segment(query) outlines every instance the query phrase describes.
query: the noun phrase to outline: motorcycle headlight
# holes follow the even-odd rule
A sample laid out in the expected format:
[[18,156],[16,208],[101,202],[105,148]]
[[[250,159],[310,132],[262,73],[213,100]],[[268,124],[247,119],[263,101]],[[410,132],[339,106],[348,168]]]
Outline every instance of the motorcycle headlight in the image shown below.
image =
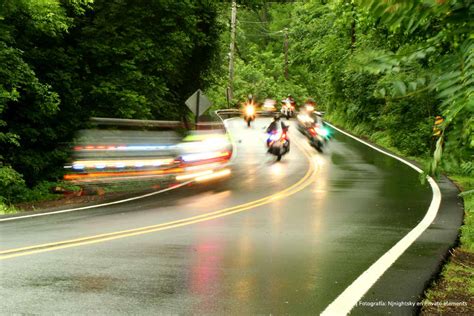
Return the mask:
[[275,141],[279,139],[280,139],[281,135],[281,133],[276,133],[278,134],[271,134],[269,138],[271,141]]
[[318,130],[318,134],[319,134],[324,137],[328,136],[329,135],[329,131],[327,129],[323,128],[319,128]]

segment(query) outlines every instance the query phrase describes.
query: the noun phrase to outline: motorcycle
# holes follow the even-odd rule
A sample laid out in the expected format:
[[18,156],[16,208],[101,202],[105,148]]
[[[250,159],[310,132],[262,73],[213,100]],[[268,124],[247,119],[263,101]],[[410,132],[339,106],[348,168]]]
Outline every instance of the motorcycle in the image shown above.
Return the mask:
[[293,117],[295,110],[295,106],[289,101],[284,101],[284,102],[281,109],[281,113],[288,119],[290,119],[290,117]]
[[281,160],[282,156],[289,152],[290,148],[290,145],[287,133],[288,131],[288,127],[286,127],[286,128],[280,131],[276,131],[276,130],[269,133],[269,138],[267,139],[268,153],[272,154],[276,156],[277,156],[277,161]]
[[298,117],[298,128],[302,134],[306,136],[309,140],[310,144],[319,152],[323,152],[323,149],[329,138],[329,133],[327,129],[323,126],[322,121],[315,122],[313,118],[305,114],[299,114]]
[[315,124],[315,125],[308,128],[308,134],[310,142],[311,145],[319,152],[323,152],[323,148],[325,145],[328,139],[326,138],[327,134],[327,133],[326,129]]
[[254,105],[250,104],[249,104],[245,106],[244,116],[244,120],[247,122],[247,126],[249,127],[251,126],[251,122],[255,120],[255,109]]

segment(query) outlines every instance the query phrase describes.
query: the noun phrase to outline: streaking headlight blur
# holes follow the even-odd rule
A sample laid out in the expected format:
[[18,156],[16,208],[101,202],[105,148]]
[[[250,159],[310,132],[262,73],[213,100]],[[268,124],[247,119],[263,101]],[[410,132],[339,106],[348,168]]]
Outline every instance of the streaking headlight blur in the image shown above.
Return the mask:
[[184,174],[182,175],[176,176],[176,180],[178,181],[189,180],[195,178],[204,176],[212,174],[214,172],[211,170],[204,170],[206,171],[192,173],[188,174]]
[[152,159],[130,160],[91,160],[77,161],[73,162],[72,167],[73,169],[78,170],[91,168],[102,169],[107,168],[105,167],[112,168],[139,167],[155,167],[165,165],[169,165],[174,162],[174,158],[168,158],[164,159]]
[[222,169],[224,170],[217,171],[212,173],[212,174],[200,176],[200,177],[195,178],[195,181],[200,182],[201,182],[218,178],[230,175],[231,171],[228,169]]
[[209,138],[203,141],[204,144],[210,148],[214,148],[216,147],[218,148],[222,148],[230,145],[230,143],[228,139],[224,137],[211,137],[213,138]]
[[227,152],[205,152],[201,153],[187,154],[181,157],[184,162],[193,162],[203,160],[207,160],[217,158],[225,157],[229,155],[229,153]]
[[226,134],[217,134],[201,135],[197,135],[189,135],[185,137],[184,142],[180,143],[178,147],[181,151],[187,153],[200,152],[204,152],[220,150],[231,147],[231,144]]

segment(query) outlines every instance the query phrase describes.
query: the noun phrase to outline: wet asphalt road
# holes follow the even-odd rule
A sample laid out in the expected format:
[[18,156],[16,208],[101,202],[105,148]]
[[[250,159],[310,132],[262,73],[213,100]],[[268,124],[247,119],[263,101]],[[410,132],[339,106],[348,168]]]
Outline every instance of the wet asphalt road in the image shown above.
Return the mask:
[[[310,147],[294,125],[290,128],[291,152],[278,163],[266,153],[264,127],[270,120],[258,119],[252,128],[246,128],[244,120],[227,121],[237,147],[232,176],[225,181],[191,186],[141,200],[92,210],[0,223],[1,250],[59,241],[159,224],[212,212],[274,195],[274,200],[236,213],[183,226],[134,236],[1,260],[1,313],[6,314],[300,314],[316,314],[321,312],[355,279],[417,224],[424,216],[432,198],[430,186],[420,184],[417,173],[405,165],[337,132],[324,154],[320,154]],[[278,193],[288,188],[294,188],[291,195],[281,197]],[[297,182],[306,176],[307,182]]]

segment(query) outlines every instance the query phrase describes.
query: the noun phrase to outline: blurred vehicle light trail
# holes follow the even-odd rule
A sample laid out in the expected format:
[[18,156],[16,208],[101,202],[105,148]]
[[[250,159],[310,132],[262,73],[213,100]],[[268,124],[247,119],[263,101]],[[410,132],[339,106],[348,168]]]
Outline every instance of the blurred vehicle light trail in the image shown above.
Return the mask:
[[[71,162],[64,167],[67,171],[64,179],[80,186],[96,186],[119,185],[138,182],[145,185],[158,183],[160,187],[173,185],[186,180],[204,181],[208,179],[219,178],[231,174],[229,169],[221,170],[228,165],[233,150],[229,137],[224,129],[215,129],[216,125],[223,128],[223,124],[211,124],[212,129],[204,129],[189,131],[183,136],[183,132],[178,129],[183,127],[175,122],[92,118],[92,121],[107,126],[107,129],[93,129],[80,131],[72,148]],[[143,130],[143,128],[165,127],[167,130]],[[111,126],[126,126],[127,129],[112,129]],[[142,130],[130,130],[130,127],[138,128]]]

